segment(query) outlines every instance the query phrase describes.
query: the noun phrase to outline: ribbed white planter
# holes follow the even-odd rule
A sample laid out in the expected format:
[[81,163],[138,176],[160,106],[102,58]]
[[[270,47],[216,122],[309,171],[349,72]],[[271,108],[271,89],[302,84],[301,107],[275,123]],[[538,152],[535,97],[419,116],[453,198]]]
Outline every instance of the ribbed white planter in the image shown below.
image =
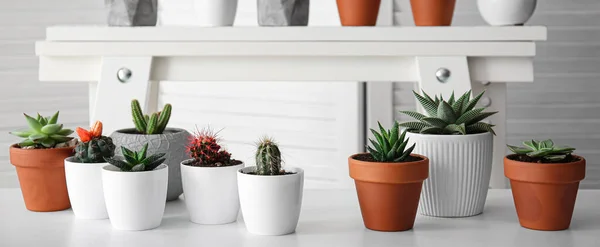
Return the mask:
[[192,222],[200,224],[225,224],[235,222],[237,219],[240,206],[238,192],[237,171],[245,166],[243,163],[235,166],[219,167],[199,167],[184,165],[191,160],[187,160],[181,163],[181,168],[184,196],[184,200]]
[[108,163],[83,163],[73,162],[74,157],[65,158],[65,172],[67,187],[72,209],[76,217],[80,219],[107,219],[108,215],[105,204],[102,181],[102,167],[108,165]]
[[491,133],[487,133],[467,135],[427,135],[411,133],[407,133],[410,144],[417,143],[413,153],[427,156],[430,160],[429,179],[424,181],[419,208],[419,213],[424,215],[440,217],[465,217],[477,215],[482,213],[486,200],[492,168],[493,138]]
[[168,178],[168,169],[166,165],[162,164],[152,171],[134,172],[123,172],[113,165],[108,165],[103,167],[102,174],[103,187],[107,210],[111,224],[115,229],[122,230],[132,230],[136,231],[152,229],[158,227],[161,223],[164,212],[167,194]]
[[237,174],[241,208],[244,220],[247,230],[251,233],[259,235],[283,235],[293,233],[297,226],[301,209],[303,193],[304,173],[303,169],[286,167],[286,171],[295,173],[294,174],[274,176],[266,176],[247,174],[246,173],[255,171],[257,167],[253,166],[240,169]]
[[537,4],[537,0],[478,0],[477,3],[479,11],[483,19],[489,24],[493,26],[503,26],[522,25],[530,19],[534,12]]
[[189,25],[210,27],[225,26],[232,26],[234,23],[237,11],[238,0],[158,0],[158,25],[164,26],[177,25]]

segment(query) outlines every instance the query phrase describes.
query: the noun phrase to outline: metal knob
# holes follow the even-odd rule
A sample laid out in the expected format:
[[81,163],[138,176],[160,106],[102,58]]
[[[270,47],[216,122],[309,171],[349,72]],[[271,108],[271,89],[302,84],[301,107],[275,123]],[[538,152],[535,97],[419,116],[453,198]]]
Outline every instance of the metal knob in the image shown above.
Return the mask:
[[120,68],[117,72],[117,78],[120,82],[124,83],[128,81],[131,77],[132,76],[132,72],[130,69],[126,68]]
[[482,83],[481,81],[482,85],[487,86],[491,84],[491,82],[489,81],[482,81]]
[[481,104],[485,107],[489,107],[492,103],[492,102],[491,98],[487,97],[485,97],[481,98],[481,102],[480,100]]
[[436,77],[438,81],[442,83],[446,83],[450,77],[451,75],[451,71],[446,68],[439,68],[436,72]]

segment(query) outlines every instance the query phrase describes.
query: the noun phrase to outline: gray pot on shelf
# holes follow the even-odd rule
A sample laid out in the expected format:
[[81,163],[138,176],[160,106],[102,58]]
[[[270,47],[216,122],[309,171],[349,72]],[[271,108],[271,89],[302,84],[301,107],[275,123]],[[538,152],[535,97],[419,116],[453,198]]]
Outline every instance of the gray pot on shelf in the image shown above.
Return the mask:
[[261,26],[307,26],[309,18],[309,10],[310,0],[257,0],[258,20],[258,24]]
[[108,16],[107,21],[109,26],[155,26],[157,22],[157,0],[105,0],[106,7],[108,8]]
[[186,150],[187,142],[189,141],[190,133],[184,129],[172,128],[166,128],[163,134],[156,134],[152,135],[140,134],[133,128],[128,128],[115,131],[110,136],[117,147],[115,151],[115,155],[122,156],[120,147],[124,146],[129,149],[136,150],[140,150],[145,143],[149,143],[148,154],[165,153],[167,158],[165,163],[168,167],[168,182],[167,201],[176,200],[183,191],[181,179],[180,163],[189,158]]

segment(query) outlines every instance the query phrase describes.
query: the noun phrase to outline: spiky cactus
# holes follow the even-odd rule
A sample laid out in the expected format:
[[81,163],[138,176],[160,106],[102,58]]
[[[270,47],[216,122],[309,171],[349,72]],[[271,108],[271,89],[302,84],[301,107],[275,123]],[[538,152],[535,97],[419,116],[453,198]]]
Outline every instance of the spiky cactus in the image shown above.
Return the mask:
[[255,156],[256,164],[256,175],[278,175],[285,174],[285,172],[281,167],[282,162],[281,155],[278,144],[268,137],[263,137],[257,144],[257,151]]
[[165,130],[170,119],[172,107],[169,103],[165,105],[162,111],[148,115],[144,115],[140,106],[139,101],[134,99],[131,103],[132,116],[135,127],[139,133],[146,134],[162,134],[164,130]]
[[398,122],[395,122],[391,130],[385,130],[379,122],[380,133],[373,129],[371,129],[372,134],[375,136],[376,140],[370,139],[369,140],[372,146],[366,146],[373,159],[380,162],[404,162],[408,159],[416,144],[414,144],[406,150],[408,142],[408,138],[405,139],[406,129],[400,134]]
[[111,137],[102,136],[102,129],[103,127],[101,121],[96,121],[89,131],[79,127],[76,130],[76,131],[82,141],[75,147],[75,157],[79,162],[84,163],[101,163],[105,162],[105,158],[110,158],[114,156],[115,148]]
[[105,158],[105,161],[117,167],[122,171],[131,172],[152,171],[166,160],[165,153],[160,153],[152,155],[147,157],[148,144],[146,143],[139,152],[135,152],[122,146],[121,149],[124,156],[124,160],[114,158]]
[[493,129],[494,125],[488,124],[480,121],[498,112],[483,112],[484,108],[475,108],[477,103],[484,93],[483,92],[470,100],[471,92],[470,90],[455,100],[453,92],[448,101],[445,101],[442,97],[437,96],[433,99],[423,91],[423,96],[413,91],[414,96],[427,112],[428,116],[422,114],[417,112],[407,111],[400,112],[418,120],[418,122],[407,122],[399,124],[402,127],[406,127],[409,132],[415,132],[425,134],[460,134],[464,135],[469,134],[489,132],[496,135]]
[[57,111],[52,117],[42,117],[38,112],[37,118],[34,118],[24,113],[25,117],[30,129],[23,131],[14,131],[9,133],[11,134],[25,139],[18,144],[22,148],[53,148],[60,144],[66,143],[73,139],[73,137],[67,137],[74,132],[72,130],[63,128],[63,124],[58,124],[59,111]]
[[211,167],[215,167],[226,166],[231,165],[236,163],[231,158],[231,154],[225,150],[222,150],[219,144],[219,139],[216,133],[211,130],[207,128],[196,132],[190,141],[187,148],[190,155],[195,161],[189,164],[195,166]]

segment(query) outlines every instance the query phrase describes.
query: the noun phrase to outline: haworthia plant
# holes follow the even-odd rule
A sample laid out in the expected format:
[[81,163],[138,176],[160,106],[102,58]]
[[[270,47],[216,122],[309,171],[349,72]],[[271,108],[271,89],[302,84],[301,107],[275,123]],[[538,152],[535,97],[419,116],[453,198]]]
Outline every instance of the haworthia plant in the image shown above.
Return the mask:
[[406,129],[400,134],[398,122],[395,122],[391,130],[385,130],[379,122],[378,122],[380,133],[373,129],[370,130],[377,140],[369,139],[371,146],[366,146],[373,159],[380,162],[404,162],[408,158],[415,147],[415,143],[406,150],[409,138],[405,139]]
[[124,156],[124,160],[114,158],[105,158],[105,161],[117,167],[122,171],[132,172],[149,171],[153,170],[160,165],[166,160],[165,153],[160,153],[152,155],[147,157],[148,144],[145,144],[140,151],[135,152],[124,147],[121,147]]
[[263,137],[257,144],[257,151],[255,155],[256,167],[256,175],[280,175],[286,172],[282,170],[281,165],[282,164],[281,153],[277,143],[268,137]]
[[533,158],[539,158],[544,159],[550,161],[557,161],[565,159],[567,155],[571,154],[574,150],[576,149],[568,146],[555,146],[553,141],[550,139],[542,141],[531,140],[522,142],[525,147],[520,147],[508,145],[509,150],[516,154],[526,155]]
[[166,128],[167,125],[170,119],[172,107],[170,104],[166,104],[161,112],[153,113],[150,115],[144,115],[140,106],[139,101],[134,99],[131,103],[132,116],[135,127],[138,132],[144,134],[162,134]]
[[11,134],[25,139],[19,143],[19,147],[49,148],[53,148],[58,144],[70,141],[74,137],[67,137],[74,132],[69,129],[63,128],[63,124],[58,124],[59,111],[57,111],[53,116],[43,117],[38,113],[36,119],[26,114],[24,114],[26,120],[29,126],[29,130],[9,132]]
[[456,100],[453,92],[448,100],[444,100],[442,96],[437,96],[433,99],[423,91],[423,96],[413,91],[415,97],[425,110],[427,115],[411,111],[399,111],[419,121],[405,122],[400,124],[401,127],[405,127],[409,131],[424,134],[442,134],[449,135],[458,134],[463,135],[479,133],[490,132],[495,135],[495,133],[493,129],[494,125],[485,123],[481,121],[498,112],[484,112],[485,107],[479,108],[474,108],[484,93],[483,92],[471,99],[471,91],[469,90]]

